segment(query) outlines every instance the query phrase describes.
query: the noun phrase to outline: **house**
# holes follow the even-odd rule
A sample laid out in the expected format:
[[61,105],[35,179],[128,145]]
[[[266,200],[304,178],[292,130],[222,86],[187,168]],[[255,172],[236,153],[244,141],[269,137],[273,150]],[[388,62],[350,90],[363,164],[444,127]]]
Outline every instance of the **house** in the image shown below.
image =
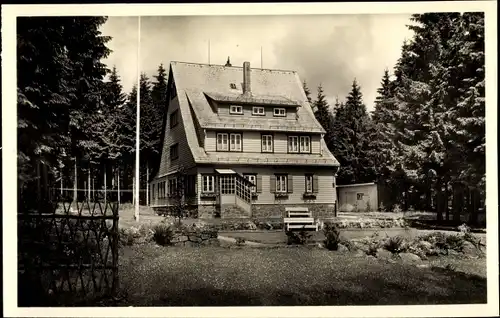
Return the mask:
[[335,176],[340,164],[327,148],[323,136],[325,132],[316,119],[306,97],[301,81],[295,71],[288,71],[250,68],[250,62],[245,62],[242,67],[188,63],[173,61],[170,65],[167,95],[168,104],[163,122],[164,128],[162,139],[163,146],[160,165],[151,183],[151,205],[156,211],[168,209],[175,204],[174,195],[181,179],[186,202],[196,209],[199,217],[243,218],[248,217],[281,217],[286,206],[308,207],[314,216],[334,216],[336,200]]
[[339,211],[344,212],[373,212],[378,210],[379,198],[379,190],[376,183],[372,182],[373,183],[366,183],[342,185],[337,185],[339,207]]

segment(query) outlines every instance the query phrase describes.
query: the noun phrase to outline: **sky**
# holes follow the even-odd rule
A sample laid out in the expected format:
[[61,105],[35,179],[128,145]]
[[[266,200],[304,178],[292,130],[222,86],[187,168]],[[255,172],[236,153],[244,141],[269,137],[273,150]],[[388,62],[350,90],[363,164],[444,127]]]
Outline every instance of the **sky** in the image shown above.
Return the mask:
[[[378,87],[385,68],[391,70],[399,57],[403,40],[411,38],[412,34],[407,27],[410,15],[394,14],[372,15],[321,15],[191,16],[175,16],[141,17],[140,70],[152,78],[161,62],[168,68],[169,61],[178,61],[198,63],[208,63],[210,42],[210,64],[225,64],[229,55],[232,65],[242,65],[244,61],[249,61],[252,67],[260,68],[262,63],[263,68],[289,70],[297,71],[301,80],[306,80],[314,98],[317,92],[317,87],[321,84],[331,106],[337,97],[342,101],[348,95],[354,78],[360,86],[368,111],[372,110]],[[102,34],[113,37],[107,46],[113,51],[104,62],[110,67],[116,66],[126,93],[137,81],[137,71],[138,21],[137,17],[125,17],[111,16],[101,28]]]

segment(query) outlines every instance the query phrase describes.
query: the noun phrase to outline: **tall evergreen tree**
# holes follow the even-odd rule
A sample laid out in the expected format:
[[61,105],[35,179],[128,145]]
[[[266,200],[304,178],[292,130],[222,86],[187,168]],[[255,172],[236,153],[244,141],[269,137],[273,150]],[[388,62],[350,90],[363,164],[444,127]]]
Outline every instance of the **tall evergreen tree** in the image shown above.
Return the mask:
[[316,99],[313,104],[315,110],[314,114],[316,118],[326,132],[324,138],[325,141],[329,149],[332,149],[333,144],[333,127],[332,129],[333,121],[333,114],[327,101],[321,84],[318,87],[317,95]]
[[[160,138],[162,133],[163,126],[163,122],[162,120],[165,115],[167,102],[166,100],[167,88],[168,82],[167,73],[162,64],[158,68],[157,73],[154,77],[155,79],[152,89],[152,95],[154,119],[152,123],[153,127],[153,133],[151,134],[153,138],[152,145],[153,153],[150,158],[150,162],[153,167],[159,167],[162,147]],[[156,171],[152,171],[153,174]]]
[[20,180],[28,180],[35,176],[33,162],[41,162],[53,172],[59,169],[62,162],[67,162],[66,156],[81,154],[94,146],[91,127],[100,105],[100,91],[103,78],[107,70],[100,60],[106,57],[110,52],[106,45],[110,38],[101,35],[99,28],[107,19],[103,17],[27,17],[19,19],[17,25],[18,41],[17,45],[18,59],[18,112],[19,158]]
[[303,88],[306,96],[309,103],[309,104],[313,106],[313,102],[311,97],[311,93],[309,89],[305,80],[303,82]]
[[334,120],[334,139],[333,152],[340,161],[341,167],[337,179],[342,184],[368,182],[374,181],[375,177],[374,165],[369,155],[370,140],[369,135],[371,122],[362,99],[362,94],[359,85],[355,79],[352,84],[351,90],[346,99],[345,104],[340,104],[337,108]]

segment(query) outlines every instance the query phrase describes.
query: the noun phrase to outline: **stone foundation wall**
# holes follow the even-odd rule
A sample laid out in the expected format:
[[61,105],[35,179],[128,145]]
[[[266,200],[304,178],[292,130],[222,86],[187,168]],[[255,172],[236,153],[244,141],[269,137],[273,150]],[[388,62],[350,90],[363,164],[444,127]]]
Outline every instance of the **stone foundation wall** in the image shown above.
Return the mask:
[[217,207],[214,205],[198,205],[198,218],[206,219],[215,218],[218,214]]
[[252,205],[252,217],[257,218],[280,218],[285,217],[285,207],[307,207],[312,214],[314,218],[331,218],[335,216],[335,204],[299,204],[291,205],[293,204],[281,205],[260,205],[256,204]]
[[221,218],[225,219],[228,218],[250,218],[251,215],[236,205],[232,204],[227,204],[229,205],[223,205],[221,208]]

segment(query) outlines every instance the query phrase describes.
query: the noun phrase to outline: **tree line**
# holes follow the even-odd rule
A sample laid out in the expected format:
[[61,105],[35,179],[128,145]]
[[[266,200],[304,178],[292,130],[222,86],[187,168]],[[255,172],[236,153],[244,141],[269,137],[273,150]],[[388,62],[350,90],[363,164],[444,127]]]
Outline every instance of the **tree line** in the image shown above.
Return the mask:
[[[364,103],[360,85],[355,79],[347,96],[329,106],[321,84],[314,99],[304,81],[304,89],[318,120],[325,129],[325,142],[341,164],[337,177],[337,184],[376,182],[387,189],[391,196],[384,200],[387,209],[398,203],[404,209],[436,210],[438,220],[449,219],[451,212],[455,217],[468,212],[474,222],[479,208],[484,207],[485,189],[485,124],[484,13],[430,13],[412,15],[414,37],[402,44],[401,55],[393,69],[383,71],[373,113],[369,114]],[[91,189],[112,188],[132,189],[134,181],[137,86],[125,95],[117,68],[108,69],[101,61],[111,53],[107,45],[111,37],[101,35],[99,27],[106,22],[106,17],[24,17],[17,22],[18,157],[19,193],[39,188],[41,180],[50,180],[51,184],[60,183],[61,188]],[[160,65],[152,80],[145,73],[140,76],[141,130],[141,188],[147,188],[146,182],[159,165],[161,150],[160,142],[168,79],[164,65]]]
[[[115,67],[109,69],[101,61],[112,52],[105,46],[111,38],[100,34],[99,27],[106,22],[106,17],[30,17],[18,19],[17,29],[18,89],[17,111],[18,119],[18,173],[19,193],[30,191],[41,197],[49,186],[78,190],[78,197],[104,189],[122,189],[124,202],[132,200],[136,144],[136,110],[137,86],[128,94],[124,93],[119,74]],[[159,165],[161,150],[160,140],[165,103],[168,74],[161,63],[152,81],[144,72],[140,78],[141,121],[140,126],[140,189],[147,188],[147,181]],[[41,186],[42,179],[46,184]]]
[[321,84],[314,101],[305,81],[304,88],[318,120],[326,130],[325,141],[342,166],[337,177],[338,184],[376,182],[391,194],[387,199],[387,209],[396,204],[402,206],[404,210],[415,209],[437,212],[437,220],[459,219],[460,215],[469,214],[471,222],[477,222],[477,212],[484,207],[485,191],[485,118],[484,13],[429,13],[411,15],[413,24],[408,26],[413,32],[413,38],[403,43],[400,57],[392,71],[385,69],[377,94],[374,111],[369,115],[362,99],[361,89],[357,81],[353,81],[351,90],[343,102],[336,101],[332,108],[328,105]]

